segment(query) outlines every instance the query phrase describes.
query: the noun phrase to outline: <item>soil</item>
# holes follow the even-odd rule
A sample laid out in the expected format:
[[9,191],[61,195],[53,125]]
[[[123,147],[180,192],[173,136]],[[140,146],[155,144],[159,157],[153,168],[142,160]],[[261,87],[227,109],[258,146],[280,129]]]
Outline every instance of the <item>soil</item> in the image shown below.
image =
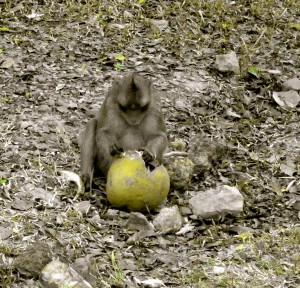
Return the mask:
[[[45,242],[52,256],[71,265],[94,287],[300,287],[300,226],[300,104],[292,108],[279,105],[274,99],[273,92],[283,91],[283,82],[296,77],[300,80],[300,28],[299,23],[300,9],[298,1],[227,1],[223,0],[199,1],[102,1],[0,0],[0,253],[0,287],[40,287],[37,267],[22,260],[26,250],[41,245],[44,252],[35,257],[45,257]],[[196,173],[186,189],[171,189],[165,206],[179,206],[185,224],[193,227],[182,234],[153,235],[133,237],[135,232],[125,228],[130,213],[113,209],[106,200],[104,179],[98,180],[99,185],[90,193],[74,198],[77,189],[58,174],[62,169],[79,173],[80,155],[78,136],[89,119],[95,115],[114,79],[128,74],[134,71],[151,78],[160,94],[170,143],[176,140],[186,144],[186,151],[203,137],[226,148],[226,152],[203,174]],[[191,214],[188,204],[191,195],[224,184],[238,188],[245,200],[243,214],[236,216],[226,215],[214,220],[202,220]],[[215,56],[235,51],[239,60],[240,73],[224,73],[216,70]],[[157,212],[144,213],[148,220],[152,221]],[[43,266],[46,259],[31,260]]]

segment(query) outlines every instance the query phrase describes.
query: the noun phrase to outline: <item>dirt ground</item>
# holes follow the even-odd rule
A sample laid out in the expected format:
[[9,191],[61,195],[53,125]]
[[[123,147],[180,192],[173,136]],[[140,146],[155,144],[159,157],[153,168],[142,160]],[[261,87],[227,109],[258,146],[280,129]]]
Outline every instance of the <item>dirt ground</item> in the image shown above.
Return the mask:
[[[299,104],[294,107],[280,106],[273,93],[282,91],[286,80],[300,77],[300,5],[298,0],[238,1],[212,0],[161,1],[31,0],[0,0],[0,257],[0,287],[43,287],[38,280],[39,270],[48,260],[56,258],[71,265],[95,287],[299,287],[300,283],[300,133]],[[182,190],[171,189],[166,206],[178,205],[185,223],[194,227],[184,234],[153,235],[132,241],[133,232],[125,228],[129,213],[111,209],[102,188],[94,190],[92,195],[83,195],[74,201],[76,187],[63,180],[59,173],[62,169],[79,173],[79,149],[77,139],[85,124],[97,111],[115,77],[126,75],[133,71],[151,77],[160,94],[170,142],[179,140],[187,144],[187,150],[203,137],[226,147],[226,154],[212,164],[211,169],[202,175],[194,175],[189,186]],[[194,194],[224,184],[237,187],[245,198],[244,212],[236,217],[228,215],[214,221],[199,219],[188,212],[188,199]],[[214,66],[216,55],[235,51],[239,60],[240,73],[221,73]],[[28,246],[33,256],[24,260]],[[145,214],[150,222],[155,216],[154,212]],[[34,253],[35,249],[46,253]]]

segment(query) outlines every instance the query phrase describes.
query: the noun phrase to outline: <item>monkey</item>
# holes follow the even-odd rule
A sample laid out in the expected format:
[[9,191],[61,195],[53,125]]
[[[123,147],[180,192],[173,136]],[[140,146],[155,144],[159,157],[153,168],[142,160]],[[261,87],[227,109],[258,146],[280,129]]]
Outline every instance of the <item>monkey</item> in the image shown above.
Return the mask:
[[142,150],[142,157],[146,164],[156,159],[160,164],[163,159],[163,154],[167,146],[167,135],[165,122],[162,113],[160,99],[158,94],[154,89],[152,81],[145,77],[134,73],[130,75],[116,80],[107,94],[97,116],[87,123],[82,141],[80,155],[81,159],[80,174],[86,191],[90,191],[92,180],[94,175],[106,177],[114,156],[128,150]]

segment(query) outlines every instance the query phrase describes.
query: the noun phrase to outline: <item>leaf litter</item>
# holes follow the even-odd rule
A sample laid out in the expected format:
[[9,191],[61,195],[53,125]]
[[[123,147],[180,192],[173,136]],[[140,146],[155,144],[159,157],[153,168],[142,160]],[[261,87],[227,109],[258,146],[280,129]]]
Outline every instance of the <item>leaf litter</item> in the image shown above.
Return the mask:
[[[3,287],[39,287],[37,276],[45,259],[41,255],[36,267],[32,262],[26,267],[28,251],[39,249],[33,243],[47,243],[52,254],[66,264],[76,263],[85,256],[88,260],[86,271],[81,271],[94,287],[298,287],[300,271],[299,190],[300,184],[299,105],[295,91],[287,94],[284,83],[290,79],[299,79],[299,29],[297,29],[298,1],[259,1],[248,3],[213,0],[209,1],[95,1],[9,1],[0,1],[1,16],[0,93],[0,209],[0,282]],[[243,215],[238,217],[226,216],[211,221],[199,219],[192,214],[187,204],[191,196],[189,191],[171,190],[166,206],[177,205],[183,217],[183,227],[179,232],[162,235],[154,232],[133,237],[135,232],[125,228],[130,215],[125,211],[111,214],[103,183],[90,195],[83,195],[74,200],[79,187],[61,179],[60,170],[79,172],[79,155],[78,136],[94,110],[99,107],[114,78],[135,71],[151,76],[161,95],[170,140],[179,139],[192,147],[202,134],[211,140],[227,147],[227,155],[210,162],[208,173],[193,175],[189,189],[194,192],[207,190],[221,184],[236,186],[245,198]],[[240,74],[225,73],[214,68],[216,55],[225,55],[234,50],[239,61]],[[151,225],[156,214],[145,214]],[[244,231],[252,231],[245,237],[235,237]]]

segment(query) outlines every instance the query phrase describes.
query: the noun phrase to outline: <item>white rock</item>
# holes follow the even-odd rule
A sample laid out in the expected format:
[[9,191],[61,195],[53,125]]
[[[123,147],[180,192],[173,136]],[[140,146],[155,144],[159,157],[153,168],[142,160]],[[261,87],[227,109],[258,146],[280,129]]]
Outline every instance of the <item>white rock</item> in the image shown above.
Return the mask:
[[237,74],[240,72],[239,62],[236,53],[233,51],[229,52],[231,53],[220,55],[216,55],[216,59],[215,64],[217,69],[222,72],[233,72]]
[[131,212],[128,221],[126,222],[126,226],[128,230],[146,231],[153,232],[154,232],[154,229],[153,224],[148,221],[146,217],[142,213],[138,212]]
[[193,214],[199,216],[203,218],[213,218],[221,215],[227,213],[235,214],[243,211],[243,197],[237,188],[224,185],[218,187],[214,189],[207,190],[206,192],[200,192],[189,200],[189,205],[193,212]]
[[161,30],[159,31],[164,31],[167,27],[168,29],[169,22],[166,20],[159,20],[154,19],[150,20],[150,21],[152,28],[155,28]]
[[300,90],[300,79],[296,78],[291,78],[293,79],[290,79],[284,82],[283,85],[284,90],[296,90],[296,91]]
[[159,231],[164,234],[177,232],[181,228],[182,224],[182,219],[181,215],[177,206],[172,206],[174,207],[169,207],[163,208],[155,218],[153,222],[154,227]]
[[43,283],[43,287],[50,288],[70,287],[83,288],[92,288],[92,286],[86,281],[72,268],[66,264],[61,262],[58,260],[54,260],[47,264],[44,268],[41,273],[40,278]]
[[195,82],[197,81],[186,80],[183,84],[186,89],[191,92],[200,92],[206,90],[209,86],[209,82],[207,81],[201,81]]
[[220,266],[214,266],[213,269],[213,273],[216,274],[223,274],[225,272],[225,268]]
[[79,211],[82,214],[87,214],[89,211],[91,207],[91,205],[90,201],[81,201],[79,202],[74,204],[74,206],[75,210]]
[[297,92],[293,90],[288,90],[290,91],[282,92],[273,92],[273,98],[277,104],[283,107],[289,108],[293,108],[297,106],[298,105],[300,101],[300,97],[298,93]]

